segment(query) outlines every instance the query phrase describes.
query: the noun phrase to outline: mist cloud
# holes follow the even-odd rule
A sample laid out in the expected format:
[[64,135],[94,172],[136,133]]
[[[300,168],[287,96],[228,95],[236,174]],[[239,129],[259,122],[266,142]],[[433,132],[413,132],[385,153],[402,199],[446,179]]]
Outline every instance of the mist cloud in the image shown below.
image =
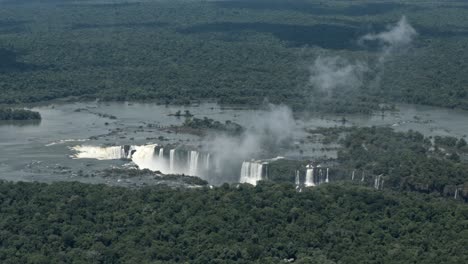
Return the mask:
[[[330,95],[335,90],[353,89],[361,87],[364,83],[365,79],[364,75],[369,72],[372,77],[372,81],[373,85],[379,85],[382,76],[384,71],[384,65],[387,58],[397,52],[408,48],[414,40],[418,34],[414,28],[409,24],[405,16],[403,16],[396,25],[388,26],[386,31],[373,34],[367,34],[358,39],[358,43],[365,47],[368,44],[375,44],[381,49],[374,64],[363,61],[359,61],[351,62],[344,58],[337,56],[318,56],[308,70],[310,71],[309,84],[315,88]],[[373,65],[371,68],[369,65]]]
[[255,158],[272,158],[273,153],[272,149],[286,143],[290,143],[294,130],[297,126],[290,108],[283,105],[269,105],[268,110],[261,113],[257,113],[253,115],[250,121],[250,125],[246,127],[245,132],[239,136],[231,136],[224,134],[218,134],[210,135],[209,139],[204,145],[205,150],[213,154],[219,164],[226,166],[232,165],[238,167],[238,161],[249,160]]
[[375,34],[368,34],[360,38],[360,43],[364,43],[368,41],[376,41],[382,46],[384,50],[393,50],[409,46],[417,35],[416,31],[408,22],[404,15],[397,24],[391,27],[386,31]]
[[366,71],[368,71],[368,67],[366,63],[359,61],[352,63],[345,59],[337,56],[331,57],[325,57],[319,56],[315,61],[313,65],[309,68],[310,72],[310,76],[309,80],[310,84],[324,92],[325,92],[329,95],[333,90],[338,89],[356,88],[361,86],[363,82],[363,76]]

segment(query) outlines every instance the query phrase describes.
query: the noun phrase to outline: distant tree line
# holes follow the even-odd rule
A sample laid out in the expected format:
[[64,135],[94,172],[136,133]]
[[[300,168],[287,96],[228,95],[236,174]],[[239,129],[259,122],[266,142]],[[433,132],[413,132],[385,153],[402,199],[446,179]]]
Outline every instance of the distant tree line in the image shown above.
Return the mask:
[[[421,33],[413,51],[389,58],[385,66],[385,73],[380,81],[354,89],[335,89],[330,94],[310,85],[309,67],[319,55],[365,60],[377,55],[370,50],[356,50],[353,44],[365,27],[389,24],[387,3],[370,3],[331,1],[318,5],[312,1],[300,1],[306,8],[291,7],[288,1],[275,1],[273,9],[263,0],[228,3],[221,1],[190,1],[149,1],[129,5],[121,4],[106,8],[96,8],[95,4],[86,2],[71,6],[66,4],[60,15],[49,8],[44,8],[38,13],[26,5],[4,6],[0,26],[2,38],[0,45],[0,104],[43,101],[66,97],[85,100],[97,99],[120,101],[134,101],[147,100],[171,104],[186,104],[208,100],[226,104],[259,105],[266,99],[272,103],[284,103],[296,110],[345,113],[369,113],[380,108],[381,103],[402,102],[468,109],[467,67],[468,53],[464,51],[468,44],[467,33],[453,28],[462,28],[468,9],[463,1],[450,3],[438,8],[437,12],[445,23],[433,25],[430,11],[434,6],[421,2],[394,6],[401,13],[412,13],[411,22]],[[375,11],[376,6],[380,11],[364,22],[359,16],[354,16],[350,10],[359,10],[363,13]],[[115,19],[118,12],[119,23],[109,23]],[[34,22],[23,18],[35,16]],[[49,27],[52,19],[57,27]],[[321,15],[326,5],[327,15]]]
[[32,111],[23,109],[2,108],[0,108],[0,109],[0,120],[40,120],[41,116],[39,112]]

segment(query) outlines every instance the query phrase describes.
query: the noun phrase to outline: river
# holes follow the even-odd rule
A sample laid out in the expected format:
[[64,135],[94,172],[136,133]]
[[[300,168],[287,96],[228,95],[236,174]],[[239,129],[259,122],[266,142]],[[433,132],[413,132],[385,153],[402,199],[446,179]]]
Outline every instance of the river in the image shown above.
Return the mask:
[[[93,172],[108,168],[128,165],[129,160],[111,160],[79,159],[73,158],[77,153],[72,148],[80,145],[91,146],[112,146],[157,144],[162,145],[174,144],[190,146],[194,148],[203,148],[213,137],[202,138],[194,135],[171,132],[161,129],[173,125],[181,125],[185,119],[172,116],[178,111],[188,111],[198,118],[208,117],[222,122],[231,120],[245,127],[255,126],[270,110],[257,110],[222,107],[216,104],[203,104],[195,106],[168,106],[145,103],[114,102],[110,103],[90,102],[50,104],[30,108],[41,113],[42,121],[38,123],[11,122],[7,123],[0,123],[0,178],[15,181],[79,181],[83,182],[117,184],[121,182],[114,179],[95,177],[89,177]],[[399,111],[373,115],[346,115],[346,126],[390,126],[399,131],[412,130],[418,131],[428,136],[436,135],[465,137],[468,130],[468,112],[440,108],[410,105],[398,105]],[[335,149],[323,149],[323,145],[307,138],[308,134],[304,130],[322,127],[342,126],[343,115],[323,114],[308,114],[296,119],[290,129],[292,136],[287,146],[281,146],[274,152],[263,154],[266,159],[281,156],[293,159],[312,159],[325,156],[333,157],[337,154]],[[275,124],[275,120],[270,121]]]

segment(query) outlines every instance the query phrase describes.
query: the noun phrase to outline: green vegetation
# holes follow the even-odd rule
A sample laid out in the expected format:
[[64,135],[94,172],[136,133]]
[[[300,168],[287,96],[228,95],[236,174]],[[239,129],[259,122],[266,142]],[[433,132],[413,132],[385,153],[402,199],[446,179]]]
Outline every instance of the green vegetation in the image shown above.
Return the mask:
[[468,205],[416,193],[395,193],[387,191],[376,191],[360,187],[331,184],[306,190],[301,193],[295,192],[294,186],[262,183],[255,187],[244,185],[236,188],[226,185],[211,190],[207,188],[196,190],[175,190],[153,187],[138,190],[76,183],[55,183],[50,185],[35,183],[11,183],[1,182],[0,187],[0,261],[5,264],[14,263],[255,263],[280,263],[290,258],[297,263],[466,263],[468,259],[466,248],[468,237],[466,229],[468,214]]
[[229,134],[236,135],[240,134],[245,130],[242,126],[232,121],[228,120],[223,123],[214,120],[206,117],[202,119],[198,118],[188,118],[183,122],[183,127],[190,128],[198,130],[212,130],[225,132]]
[[23,120],[38,120],[42,119],[40,113],[33,111],[22,109],[1,108],[0,109],[0,121]]
[[[269,103],[285,103],[295,110],[352,113],[391,109],[395,103],[402,102],[468,109],[468,3],[464,1],[379,1],[247,0],[191,1],[147,0],[127,2],[32,0],[0,0],[0,105],[37,102],[68,97],[72,100],[154,101],[166,104],[187,104],[204,100],[253,107]],[[277,160],[269,166],[270,179],[255,186],[244,184],[211,188],[202,179],[180,175],[159,176],[148,170],[109,169],[82,176],[126,179],[150,177],[169,182],[179,181],[181,185],[147,187],[135,189],[73,183],[18,183],[0,182],[0,263],[280,263],[289,261],[307,263],[468,263],[468,204],[460,201],[468,201],[468,146],[466,140],[452,137],[425,137],[414,130],[404,133],[381,127],[358,128],[313,129],[308,140],[321,139],[324,144],[339,143],[341,147],[331,169],[332,183],[296,191],[292,184],[295,170],[304,170],[305,161]],[[371,69],[362,76],[363,85],[328,92],[310,84],[310,67],[318,56],[339,56],[352,62],[365,61]],[[387,56],[384,66],[378,63],[381,50],[359,46],[356,39],[370,32],[378,32],[399,20],[404,14],[420,35],[408,51]],[[208,118],[196,118],[189,112],[178,111],[173,116],[186,118],[182,126],[167,128],[176,132],[223,131],[234,134],[241,134],[244,128],[231,121],[221,122]],[[40,120],[39,113],[0,107],[0,120]],[[383,191],[368,188],[378,176],[384,184]],[[86,109],[75,109],[111,119],[118,118]],[[175,188],[197,184],[197,188]],[[360,176],[351,182],[352,172]],[[457,197],[457,201],[443,197]]]
[[170,114],[177,117],[183,117],[181,116],[188,118],[193,116],[190,112],[189,110],[185,110],[183,115],[181,112],[181,110],[179,110],[174,114]]
[[468,199],[468,162],[466,158],[468,151],[465,140],[452,137],[443,137],[437,136],[433,138],[424,137],[421,133],[413,131],[403,132],[397,132],[388,127],[352,128],[341,128],[321,129],[311,132],[315,133],[319,132],[337,139],[339,135],[344,135],[339,141],[342,147],[338,152],[338,164],[335,173],[339,179],[350,180],[352,171],[357,171],[356,181],[360,181],[362,173],[366,176],[367,183],[372,184],[376,176],[382,175],[385,182],[385,188],[408,191],[415,191],[428,193],[433,192],[453,197],[458,188],[459,196]]
[[[380,108],[379,102],[408,102],[468,109],[467,77],[468,53],[464,52],[468,44],[467,2],[388,1],[376,3],[365,1],[334,1],[318,2],[310,0],[290,1],[286,0],[169,1],[116,2],[112,4],[95,1],[17,1],[3,0],[0,14],[0,103],[36,102],[71,96],[83,99],[100,98],[106,100],[153,100],[158,102],[183,104],[203,100],[215,100],[224,104],[260,105],[266,98],[273,103],[285,103],[296,109],[335,112],[367,112]],[[356,40],[364,34],[384,29],[387,24],[396,22],[404,13],[420,35],[411,51],[388,58],[385,69],[379,84],[327,94],[309,85],[309,67],[319,55],[336,55],[353,60],[376,61],[377,51],[365,49],[356,44]]]
[[196,177],[181,175],[161,175],[160,172],[154,172],[150,170],[146,169],[129,169],[113,168],[106,169],[97,172],[92,175],[80,175],[85,177],[96,176],[107,178],[129,179],[134,178],[148,178],[153,179],[156,181],[167,181],[178,182],[190,185],[205,186],[209,184],[206,181]]

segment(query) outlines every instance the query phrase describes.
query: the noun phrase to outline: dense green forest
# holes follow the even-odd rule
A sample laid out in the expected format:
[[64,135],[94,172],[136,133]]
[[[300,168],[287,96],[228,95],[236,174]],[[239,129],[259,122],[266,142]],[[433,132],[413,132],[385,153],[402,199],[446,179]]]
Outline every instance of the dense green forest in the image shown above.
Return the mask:
[[288,260],[300,263],[466,263],[468,259],[467,245],[468,205],[416,193],[395,193],[388,191],[377,191],[362,187],[332,184],[297,192],[292,185],[262,183],[256,186],[242,185],[238,188],[227,185],[214,189],[206,188],[195,190],[174,190],[154,187],[135,190],[97,185],[89,185],[77,183],[55,183],[50,185],[37,183],[14,183],[0,182],[0,262],[5,263],[225,263],[281,263]]
[[9,121],[12,120],[40,120],[41,116],[39,112],[32,111],[23,109],[0,108],[0,120],[5,120]]
[[[0,120],[41,120],[40,113],[16,108],[25,104],[55,100],[149,101],[165,104],[187,104],[207,101],[253,108],[282,103],[305,115],[313,111],[344,113],[370,113],[377,110],[384,112],[401,102],[468,109],[468,1],[440,1],[249,0],[0,0]],[[92,174],[79,170],[79,177],[102,177],[109,181],[145,177],[161,180],[161,185],[134,189],[69,182],[44,183],[0,182],[0,263],[318,263],[468,263],[468,145],[465,138],[436,136],[428,137],[414,131],[398,132],[389,127],[348,127],[344,116],[342,127],[314,129],[296,145],[302,159],[279,159],[268,163],[268,178],[254,186],[247,184],[212,186],[200,178],[181,175],[164,175],[146,170],[110,168]],[[181,125],[168,127],[167,131],[205,135],[213,131],[239,136],[245,129],[233,121],[220,122],[202,115],[195,117],[187,110],[172,115],[186,120]],[[403,49],[391,49],[383,44],[362,42],[362,36],[386,31],[404,17],[417,33]],[[296,170],[305,178],[306,165],[312,162],[330,169],[330,183],[311,188],[295,188]],[[300,144],[306,140],[337,151],[337,159],[305,160]],[[76,108],[75,112],[88,112],[118,122],[118,116],[98,113],[86,108]],[[27,142],[39,144],[32,133],[27,135]],[[39,161],[31,161],[20,174]],[[107,122],[109,128],[121,125]],[[324,74],[318,81],[313,74]],[[319,82],[337,83],[322,86]]]
[[[0,16],[0,103],[34,102],[66,97],[85,99],[100,98],[106,100],[153,100],[163,103],[186,103],[202,100],[213,100],[226,104],[240,104],[257,105],[266,99],[274,103],[284,102],[296,109],[342,112],[366,112],[381,107],[380,103],[407,102],[468,109],[466,81],[468,33],[468,4],[463,1],[333,1],[291,0],[169,1],[87,1],[25,0],[19,1],[1,0]],[[318,56],[339,56],[351,61],[362,60],[372,68],[380,53],[376,50],[360,46],[357,39],[365,34],[378,32],[397,22],[404,14],[419,34],[410,50],[388,57],[384,68],[379,69],[378,80],[354,89],[344,89],[328,94],[310,84],[310,68]]]
[[338,141],[341,146],[338,152],[336,175],[340,180],[351,180],[352,171],[355,171],[355,182],[360,183],[362,176],[368,184],[373,184],[376,177],[380,175],[385,182],[384,188],[408,191],[415,191],[429,193],[433,192],[448,196],[454,197],[458,188],[458,198],[468,199],[468,147],[464,138],[446,137],[437,136],[433,137],[424,137],[421,133],[413,131],[403,132],[397,132],[387,127],[369,127],[357,128],[342,128],[322,129],[312,132],[322,133],[328,136],[325,141]]
[[[337,158],[316,159],[312,161],[330,168],[331,182],[344,181],[350,184],[361,185],[370,187],[374,186],[376,179],[379,178],[379,185],[373,188],[388,189],[396,191],[412,191],[444,196],[453,199],[468,201],[468,147],[465,139],[446,136],[425,137],[417,131],[398,132],[389,127],[337,127],[335,128],[320,128],[308,131],[313,135],[320,135],[325,149],[330,144],[334,144],[333,148],[337,150]],[[285,159],[272,162],[269,167],[269,180],[279,183],[295,183],[296,170],[301,173],[303,182],[305,175],[305,166],[311,161],[307,160],[291,160]]]

